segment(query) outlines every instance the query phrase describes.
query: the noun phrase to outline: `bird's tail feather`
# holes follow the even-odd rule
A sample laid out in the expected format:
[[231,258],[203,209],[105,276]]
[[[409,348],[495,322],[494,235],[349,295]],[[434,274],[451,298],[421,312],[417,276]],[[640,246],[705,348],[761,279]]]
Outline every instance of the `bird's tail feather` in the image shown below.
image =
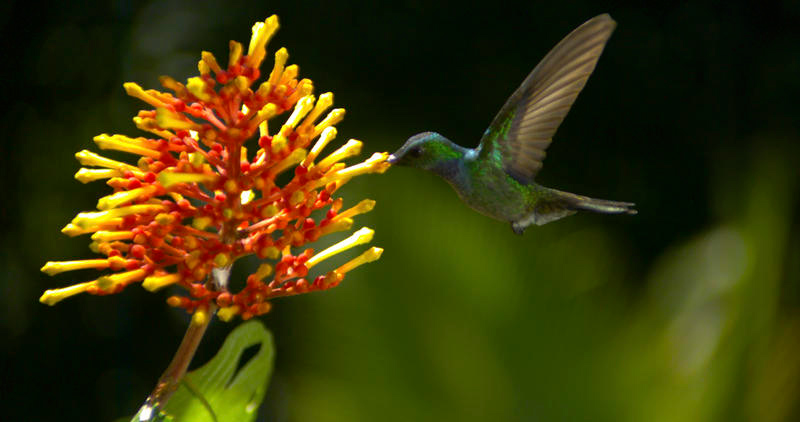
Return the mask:
[[633,209],[635,203],[613,201],[593,198],[560,191],[552,190],[560,203],[567,209],[577,211],[581,210],[609,214],[624,214],[633,215],[637,214],[637,210]]

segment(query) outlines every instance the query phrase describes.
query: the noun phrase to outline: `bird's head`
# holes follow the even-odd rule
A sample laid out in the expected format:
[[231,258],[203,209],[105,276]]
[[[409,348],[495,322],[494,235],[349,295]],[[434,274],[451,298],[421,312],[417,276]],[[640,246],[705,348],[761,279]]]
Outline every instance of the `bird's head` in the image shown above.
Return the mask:
[[428,170],[435,170],[444,163],[451,160],[460,158],[463,154],[460,152],[458,147],[445,137],[435,132],[424,132],[413,136],[407,140],[405,144],[391,155],[387,161],[394,165],[413,167]]

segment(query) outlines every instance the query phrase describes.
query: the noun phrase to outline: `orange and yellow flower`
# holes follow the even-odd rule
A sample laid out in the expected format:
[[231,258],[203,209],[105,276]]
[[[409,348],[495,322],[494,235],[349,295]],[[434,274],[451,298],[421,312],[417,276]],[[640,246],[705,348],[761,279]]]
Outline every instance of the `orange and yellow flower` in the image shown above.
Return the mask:
[[[254,25],[248,51],[239,43],[231,40],[229,60],[225,69],[210,52],[203,52],[198,65],[199,75],[184,83],[163,76],[160,83],[173,93],[145,90],[135,83],[123,84],[128,94],[154,107],[140,112],[133,120],[138,128],[149,133],[151,138],[101,134],[93,139],[99,148],[139,155],[136,165],[113,160],[84,149],[75,156],[83,166],[74,176],[83,183],[105,179],[114,192],[98,200],[97,211],[80,213],[61,231],[70,236],[92,233],[91,249],[106,258],[48,263],[41,270],[51,275],[66,271],[91,268],[110,272],[94,280],[44,292],[39,301],[51,305],[81,292],[100,295],[116,293],[135,282],[152,291],[174,284],[185,288],[187,295],[169,297],[168,304],[191,311],[207,309],[212,303],[219,307],[218,317],[227,320],[238,314],[245,319],[268,312],[272,298],[328,289],[340,283],[347,272],[360,265],[378,259],[383,249],[372,247],[358,257],[328,273],[307,280],[308,271],[324,259],[371,240],[374,232],[366,227],[319,253],[303,246],[329,233],[350,230],[355,216],[372,210],[375,201],[365,200],[343,211],[343,200],[332,195],[353,177],[369,173],[381,173],[389,167],[386,153],[377,153],[362,163],[348,166],[341,161],[359,154],[363,143],[354,139],[322,158],[322,150],[337,136],[335,125],[344,117],[345,109],[332,109],[333,94],[314,96],[312,80],[298,78],[298,66],[285,66],[289,55],[283,47],[275,53],[274,67],[259,85],[260,66],[266,55],[266,44],[279,27],[276,15]],[[234,260],[253,253],[265,261],[238,292],[230,292],[225,278],[211,276],[217,271],[228,271]],[[270,135],[268,122],[287,111],[290,117]],[[283,185],[275,181],[278,175],[293,171],[293,177]],[[248,154],[247,140],[258,138],[255,154]],[[316,210],[326,211],[320,219],[311,217]]]

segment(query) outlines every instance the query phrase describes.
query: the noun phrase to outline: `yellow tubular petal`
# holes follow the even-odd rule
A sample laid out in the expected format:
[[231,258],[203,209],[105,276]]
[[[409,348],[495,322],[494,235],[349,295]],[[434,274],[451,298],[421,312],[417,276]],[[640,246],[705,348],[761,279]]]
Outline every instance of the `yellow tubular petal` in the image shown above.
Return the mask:
[[239,313],[239,306],[234,305],[229,307],[221,308],[217,313],[217,315],[221,321],[229,322],[235,315]]
[[[277,109],[276,105],[272,103],[269,103],[262,108],[262,109],[257,112],[255,116],[251,121],[250,125],[258,125],[267,120],[273,117],[277,114]],[[262,137],[264,134],[262,132]]]
[[306,263],[306,267],[310,269],[311,268],[323,260],[347,250],[353,247],[370,242],[374,234],[374,230],[364,227],[353,233],[350,237],[349,237],[335,244],[310,258]]
[[299,72],[299,67],[296,65],[291,65],[286,67],[281,77],[280,82],[283,84],[288,84],[292,80],[296,78]]
[[369,199],[365,199],[360,202],[355,206],[349,209],[338,214],[337,217],[342,218],[348,218],[371,211],[375,207],[376,201]]
[[313,162],[325,146],[332,140],[336,137],[337,133],[337,129],[334,127],[328,127],[322,132],[320,137],[314,145],[311,150],[308,154],[304,164],[307,168]]
[[59,289],[46,290],[39,300],[42,303],[52,306],[62,300],[80,293],[84,292],[95,284],[94,280]]
[[[188,118],[182,114],[174,112],[164,108],[158,108],[156,111],[156,121],[158,125],[166,129],[189,130],[200,130],[201,126]],[[206,100],[195,94],[199,98],[204,101]],[[210,98],[207,94],[206,96]]]
[[229,43],[229,67],[238,64],[239,61],[242,55],[243,47],[241,43],[231,40]]
[[317,165],[324,169],[340,161],[352,156],[357,155],[361,152],[362,142],[352,139],[325,158],[320,161]]
[[318,124],[314,127],[313,137],[318,136],[324,130],[328,127],[332,126],[340,122],[344,117],[345,113],[345,109],[341,108],[333,110]]
[[142,269],[133,270],[109,275],[98,278],[95,282],[98,287],[102,290],[109,291],[120,285],[127,285],[133,282],[141,280],[146,277],[146,271]]
[[91,239],[100,242],[108,242],[118,240],[128,240],[134,237],[133,233],[129,231],[98,231],[91,236]]
[[215,181],[220,177],[214,174],[192,173],[184,173],[160,172],[157,178],[158,182],[165,188],[180,183],[210,183]]
[[98,200],[97,207],[100,210],[106,210],[111,209],[145,196],[152,196],[156,191],[158,187],[151,185],[145,186],[127,191],[122,191],[103,197]]
[[222,68],[219,65],[214,55],[207,51],[201,51],[201,60],[205,62],[209,67],[212,70],[216,73],[219,74],[223,72]]
[[39,270],[51,276],[63,272],[84,269],[104,269],[109,267],[109,259],[90,259],[88,260],[65,261],[57,262],[49,261]]
[[181,276],[178,274],[166,274],[168,275],[152,276],[148,277],[143,280],[142,286],[149,291],[153,292],[158,290],[169,285],[175,284],[181,280]]
[[286,170],[287,169],[296,165],[303,161],[306,156],[306,149],[299,148],[292,151],[289,156],[288,156],[280,162],[274,165],[270,171],[271,174],[276,175]]
[[269,85],[273,87],[279,83],[281,75],[283,74],[285,64],[288,59],[288,53],[286,48],[280,48],[275,54],[275,60],[273,69],[270,74],[268,81]]
[[263,22],[256,22],[252,28],[252,34],[248,50],[247,65],[255,68],[259,67],[266,53],[266,44],[279,27],[278,19],[276,15],[272,15]]
[[180,96],[186,93],[186,87],[181,83],[168,76],[160,76],[159,81],[164,87],[173,91]]
[[205,81],[200,77],[192,77],[188,78],[186,87],[194,96],[203,101],[207,101],[210,100],[211,96],[207,91],[207,85]]
[[320,95],[313,109],[308,115],[304,121],[301,125],[301,127],[305,127],[311,125],[313,125],[315,120],[325,111],[332,106],[333,102],[333,94],[329,92]]
[[143,146],[144,142],[139,139],[133,139],[120,135],[110,136],[106,134],[97,135],[93,140],[101,149],[109,149],[132,153],[157,159],[161,157],[161,152]]
[[130,171],[138,177],[144,176],[144,173],[137,167],[121,162],[106,158],[87,150],[83,150],[75,154],[76,159],[83,165],[88,166],[109,168],[118,170],[122,172],[126,171]]
[[72,220],[71,224],[76,226],[81,229],[87,229],[104,224],[116,218],[134,214],[145,214],[159,212],[165,210],[165,206],[158,204],[141,204],[97,212],[88,212],[80,213]]
[[295,128],[300,122],[313,108],[315,99],[311,94],[300,99],[296,105],[293,112],[287,121],[284,126],[285,127]]
[[388,158],[388,153],[376,153],[363,163],[348,167],[334,173],[330,178],[334,180],[339,179],[347,179],[364,174],[371,173],[384,173],[391,165],[386,161]]
[[164,139],[169,139],[175,136],[171,131],[165,130],[159,128],[155,119],[149,118],[145,119],[137,116],[137,117],[132,118],[137,128],[154,134]]
[[242,191],[240,195],[241,204],[244,205],[252,201],[255,197],[255,193],[251,190],[245,190],[247,191]]
[[379,259],[384,249],[377,247],[372,247],[358,257],[346,263],[335,270],[337,272],[343,274],[348,272],[361,265],[368,263],[373,262]]
[[128,95],[139,99],[157,108],[161,108],[167,106],[164,102],[159,99],[153,94],[156,91],[144,91],[138,84],[130,82],[122,84]]
[[195,325],[203,325],[207,323],[208,321],[209,316],[208,312],[204,309],[197,309],[192,316],[192,324]]
[[343,231],[347,231],[351,229],[353,224],[353,220],[349,218],[335,218],[333,221],[321,229],[320,233],[320,237],[324,236],[331,233]]
[[74,176],[77,180],[83,183],[87,183],[93,181],[115,177],[121,177],[123,172],[113,169],[91,169],[81,168]]
[[261,281],[265,278],[272,274],[273,270],[273,268],[270,264],[264,263],[259,266],[255,274],[256,280]]

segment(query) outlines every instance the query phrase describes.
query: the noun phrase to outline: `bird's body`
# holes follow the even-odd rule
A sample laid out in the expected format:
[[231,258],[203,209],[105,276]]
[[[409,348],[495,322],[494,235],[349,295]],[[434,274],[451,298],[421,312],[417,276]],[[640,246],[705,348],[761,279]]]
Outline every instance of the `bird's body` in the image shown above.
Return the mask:
[[424,132],[411,137],[390,159],[391,163],[425,169],[442,177],[450,184],[465,203],[480,213],[496,219],[510,222],[514,231],[519,234],[530,224],[540,225],[585,210],[598,212],[635,214],[631,203],[600,200],[544,187],[532,181],[540,168],[552,136],[590,75],[615,24],[608,15],[601,15],[592,19],[574,31],[558,44],[531,73],[505,104],[484,134],[478,147],[472,149],[461,147],[436,132]]

